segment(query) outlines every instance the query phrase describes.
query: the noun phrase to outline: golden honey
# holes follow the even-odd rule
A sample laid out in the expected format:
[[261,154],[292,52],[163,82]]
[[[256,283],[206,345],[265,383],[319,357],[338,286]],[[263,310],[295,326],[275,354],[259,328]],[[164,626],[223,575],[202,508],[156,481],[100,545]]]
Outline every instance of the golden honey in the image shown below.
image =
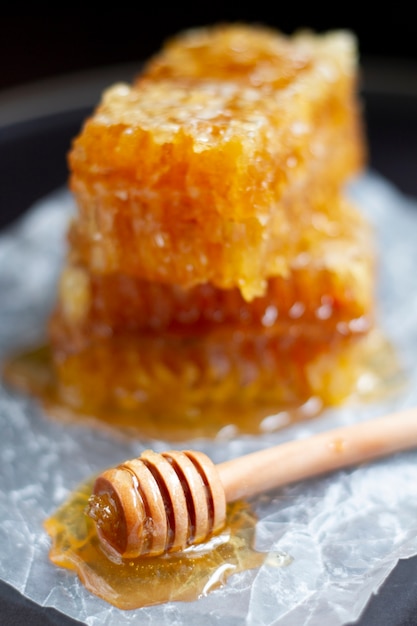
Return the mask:
[[[265,341],[250,346],[241,338],[230,353],[220,340],[216,345],[202,344],[193,347],[192,342],[180,356],[162,341],[157,342],[158,350],[138,350],[138,346],[125,338],[107,341],[59,362],[58,357],[52,358],[50,347],[42,345],[10,355],[4,366],[4,379],[13,387],[37,397],[52,418],[99,428],[109,428],[114,435],[175,441],[204,437],[212,438],[272,432],[294,423],[315,417],[327,407],[340,405],[348,400],[368,402],[396,392],[403,383],[403,373],[393,347],[377,329],[360,337],[342,339],[339,346],[319,344],[315,349],[299,341],[288,339],[283,351],[276,347],[265,350]],[[216,378],[216,367],[220,370]]]
[[[226,525],[222,532],[214,536],[207,542],[181,552],[166,555],[162,557],[143,557],[132,559],[118,559],[103,552],[93,521],[86,513],[93,482],[89,482],[75,490],[64,504],[45,521],[45,527],[52,541],[50,559],[56,565],[76,572],[81,581],[89,591],[119,608],[128,610],[173,601],[193,601],[224,585],[230,576],[241,571],[261,567],[268,554],[254,550],[254,542],[256,518],[248,506],[240,501],[228,506]],[[280,554],[275,563],[283,565],[291,562],[290,556]]]

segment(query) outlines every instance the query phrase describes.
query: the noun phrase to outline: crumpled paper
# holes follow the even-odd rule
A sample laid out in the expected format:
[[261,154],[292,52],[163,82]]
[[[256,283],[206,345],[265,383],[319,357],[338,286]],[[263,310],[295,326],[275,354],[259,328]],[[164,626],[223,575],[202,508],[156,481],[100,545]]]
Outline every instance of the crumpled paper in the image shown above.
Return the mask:
[[[283,488],[250,501],[258,518],[255,548],[291,556],[290,566],[272,567],[267,562],[260,569],[243,572],[229,578],[226,586],[192,603],[172,603],[124,612],[91,595],[72,572],[55,567],[48,561],[49,539],[42,525],[80,482],[109,466],[141,453],[146,446],[161,451],[171,446],[166,441],[126,441],[86,426],[59,423],[46,416],[39,404],[4,386],[0,387],[0,543],[2,550],[0,577],[39,605],[52,607],[88,625],[169,624],[242,625],[342,625],[359,618],[372,594],[376,592],[399,560],[417,554],[417,451],[405,452],[377,462]],[[389,182],[370,170],[350,191],[375,226],[380,256],[378,293],[379,325],[394,345],[406,372],[406,384],[402,392],[383,401],[331,410],[317,419],[272,434],[228,440],[192,442],[194,447],[207,453],[216,462],[313,433],[417,405],[417,245],[417,200],[402,196]],[[11,351],[38,342],[44,333],[45,321],[53,302],[55,287],[65,248],[64,237],[73,202],[68,190],[62,188],[36,204],[25,217],[0,235],[0,360]]]

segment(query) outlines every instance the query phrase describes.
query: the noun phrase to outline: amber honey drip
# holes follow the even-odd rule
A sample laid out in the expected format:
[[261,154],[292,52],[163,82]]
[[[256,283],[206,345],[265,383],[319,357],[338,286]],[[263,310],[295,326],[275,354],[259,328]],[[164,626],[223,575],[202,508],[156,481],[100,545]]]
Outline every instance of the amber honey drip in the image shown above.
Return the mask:
[[[161,557],[144,557],[127,560],[111,558],[101,548],[92,519],[85,514],[92,489],[92,482],[87,482],[72,493],[67,502],[45,521],[45,527],[52,540],[50,559],[57,566],[71,570],[75,570],[81,581],[89,591],[121,609],[133,609],[173,601],[193,601],[224,585],[230,576],[241,571],[260,567],[267,557],[266,553],[258,552],[253,548],[256,519],[248,505],[242,502],[236,502],[228,506],[225,530],[206,543],[195,546],[183,552],[165,555]],[[277,555],[274,566],[289,564],[290,556]]]
[[[100,428],[109,428],[115,434],[178,441],[200,437],[233,436],[237,434],[258,434],[275,431],[294,423],[315,417],[328,407],[348,402],[363,402],[378,401],[402,389],[406,381],[404,373],[394,348],[382,333],[375,330],[354,345],[351,351],[342,351],[336,361],[334,355],[323,352],[312,370],[311,376],[317,378],[325,393],[314,395],[309,387],[310,394],[287,401],[272,389],[267,402],[262,402],[259,394],[248,402],[248,395],[237,383],[234,401],[223,402],[214,394],[213,402],[197,406],[193,395],[181,397],[173,388],[171,395],[167,396],[163,389],[158,393],[158,381],[155,380],[156,404],[128,407],[99,405],[94,397],[95,384],[101,384],[94,369],[85,371],[86,387],[91,392],[90,403],[76,408],[62,392],[48,345],[42,345],[11,355],[4,364],[3,371],[5,380],[11,387],[38,398],[51,418]],[[322,400],[327,396],[327,403]]]

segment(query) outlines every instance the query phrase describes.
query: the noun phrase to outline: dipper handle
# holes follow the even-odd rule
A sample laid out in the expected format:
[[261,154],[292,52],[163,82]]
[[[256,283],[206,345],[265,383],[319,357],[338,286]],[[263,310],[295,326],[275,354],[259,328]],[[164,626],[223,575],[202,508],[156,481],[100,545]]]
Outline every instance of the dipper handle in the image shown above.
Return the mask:
[[339,469],[369,461],[417,446],[417,408],[412,408],[360,423],[327,431],[305,439],[295,440],[227,461],[217,465],[217,469],[224,487],[227,501],[232,501],[242,498],[247,498],[264,491]]
[[183,549],[192,544],[204,541],[225,526],[226,502],[248,497],[280,486],[412,448],[417,446],[417,408],[403,411],[354,425],[334,429],[308,438],[288,442],[215,465],[204,453],[193,451],[170,451],[159,454],[149,450],[136,459],[124,463],[113,469],[107,470],[96,479],[87,514],[95,521],[99,538],[105,547],[119,556],[132,558],[143,555],[154,556]]

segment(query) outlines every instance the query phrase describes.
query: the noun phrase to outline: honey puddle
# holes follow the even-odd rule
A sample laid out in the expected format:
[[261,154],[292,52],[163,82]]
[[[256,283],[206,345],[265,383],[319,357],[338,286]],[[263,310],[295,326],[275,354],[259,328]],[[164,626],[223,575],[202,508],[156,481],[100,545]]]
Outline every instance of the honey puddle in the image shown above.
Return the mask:
[[[172,442],[201,437],[214,438],[218,436],[229,437],[240,433],[256,435],[276,431],[291,424],[316,417],[326,408],[318,397],[306,398],[297,405],[281,405],[245,403],[227,404],[215,403],[205,406],[202,414],[191,406],[177,411],[170,397],[165,411],[155,411],[146,407],[130,409],[101,408],[94,410],[82,406],[78,408],[70,404],[60,391],[48,345],[39,345],[10,356],[4,364],[3,373],[5,381],[12,387],[39,399],[47,413],[52,417],[70,424],[78,423],[96,427],[107,427],[115,434],[152,439],[164,439]],[[341,397],[336,404],[352,401],[366,402],[378,401],[401,390],[405,383],[405,377],[393,347],[380,331],[373,331],[363,344],[358,344],[357,353],[349,357],[351,362],[340,364],[340,373],[335,366],[327,380],[327,388],[345,386],[351,390],[349,398]]]
[[[115,560],[107,555],[100,546],[93,521],[85,513],[89,497],[92,492],[93,480],[80,486],[56,512],[44,522],[45,528],[52,540],[50,559],[55,565],[75,571],[83,584],[90,592],[121,609],[133,609],[173,601],[193,601],[224,585],[231,575],[245,570],[259,568],[266,560],[271,561],[271,555],[253,550],[256,520],[248,505],[242,501],[228,505],[225,530],[206,543],[191,547],[182,552],[156,557],[145,557]],[[291,561],[290,557],[284,554],[275,556],[272,560],[274,566],[288,565]]]
[[[193,601],[224,585],[231,575],[245,570],[259,568],[265,561],[272,566],[288,565],[292,559],[286,555],[270,555],[258,552],[253,548],[256,520],[247,504],[239,502],[228,505],[225,530],[204,544],[193,546],[179,553],[155,557],[119,560],[106,554],[99,541],[94,523],[85,513],[93,485],[93,480],[80,486],[60,508],[45,521],[45,528],[51,539],[50,560],[56,565],[76,572],[81,582],[90,592],[121,609],[133,609],[173,601]],[[67,406],[60,396],[48,346],[39,346],[10,357],[4,365],[4,378],[11,386],[39,398],[44,407],[54,418],[65,419],[71,424],[76,420],[90,425],[111,427],[113,433],[134,432],[143,436],[179,440],[185,437],[218,435],[222,420],[236,432],[268,432],[287,425],[292,422],[310,418],[322,410],[323,406],[312,403],[312,409],[299,408],[294,411],[287,407],[280,413],[258,416],[251,408],[244,414],[227,414],[224,408],[217,407],[217,420],[208,415],[189,424],[186,418],[172,422],[172,416],[159,416],[156,422],[153,415],[135,411],[117,413],[104,411],[92,416]],[[375,333],[361,353],[361,370],[353,397],[361,401],[379,400],[401,389],[406,381],[393,346],[379,333]]]

